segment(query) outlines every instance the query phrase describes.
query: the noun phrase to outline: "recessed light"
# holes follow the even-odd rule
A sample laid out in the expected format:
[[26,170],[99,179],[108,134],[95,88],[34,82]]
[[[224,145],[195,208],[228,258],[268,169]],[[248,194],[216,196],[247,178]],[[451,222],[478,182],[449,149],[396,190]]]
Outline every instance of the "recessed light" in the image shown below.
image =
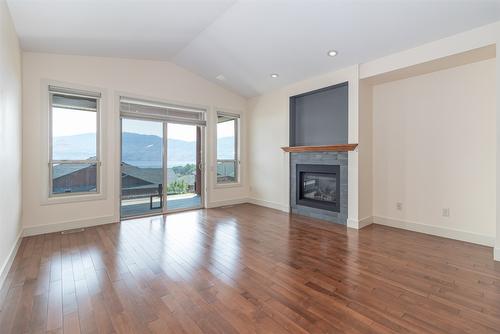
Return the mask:
[[216,78],[217,80],[224,81],[226,80],[225,76],[221,74],[219,74]]
[[279,76],[279,74],[274,73],[270,75],[272,78],[278,78]]
[[339,53],[335,50],[331,50],[327,52],[328,56],[333,57],[334,57]]

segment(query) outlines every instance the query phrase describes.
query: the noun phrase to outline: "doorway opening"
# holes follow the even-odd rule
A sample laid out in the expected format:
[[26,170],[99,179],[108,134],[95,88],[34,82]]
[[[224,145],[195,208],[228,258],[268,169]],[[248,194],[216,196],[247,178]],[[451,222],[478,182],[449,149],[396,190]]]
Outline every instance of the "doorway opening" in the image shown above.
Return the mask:
[[201,207],[202,192],[201,163],[201,127],[190,125],[167,123],[167,195],[166,199],[167,206],[167,210],[174,210],[196,208]]
[[[167,117],[146,117],[135,112],[129,103],[125,105],[121,102],[121,184],[120,213],[122,218],[142,216],[193,209],[203,208],[203,122],[183,122]],[[147,110],[148,106],[141,105],[141,111]],[[158,116],[158,106],[154,110]],[[183,111],[177,111],[181,116]]]

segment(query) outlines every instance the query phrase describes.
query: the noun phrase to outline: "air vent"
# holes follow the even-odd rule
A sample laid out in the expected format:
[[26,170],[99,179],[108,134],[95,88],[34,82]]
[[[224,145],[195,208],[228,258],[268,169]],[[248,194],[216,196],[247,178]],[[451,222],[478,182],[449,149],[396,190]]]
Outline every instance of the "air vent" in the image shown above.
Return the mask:
[[80,228],[78,229],[74,229],[63,231],[61,233],[62,235],[69,234],[79,233],[85,231],[85,229],[84,228]]

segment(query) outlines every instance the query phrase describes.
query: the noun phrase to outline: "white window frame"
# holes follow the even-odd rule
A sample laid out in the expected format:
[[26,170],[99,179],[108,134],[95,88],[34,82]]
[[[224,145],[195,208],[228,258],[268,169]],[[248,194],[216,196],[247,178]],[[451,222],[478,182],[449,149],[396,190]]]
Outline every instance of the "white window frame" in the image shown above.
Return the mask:
[[[222,188],[235,187],[241,186],[241,157],[240,153],[241,131],[241,116],[236,113],[227,112],[218,110],[216,113],[215,132],[215,188]],[[233,161],[233,159],[223,159],[219,160],[217,154],[218,156],[217,148],[218,144],[217,131],[218,119],[219,115],[220,115],[232,118],[236,120],[235,125],[235,158],[236,166],[235,171],[236,181],[232,182],[219,182],[217,174],[217,166],[219,161]]]
[[[42,180],[46,181],[42,183],[41,192],[41,204],[46,205],[90,201],[101,200],[106,198],[105,184],[104,175],[106,175],[106,169],[102,159],[105,153],[102,138],[105,138],[106,120],[103,116],[103,109],[106,108],[106,92],[104,89],[73,84],[49,80],[41,80],[41,91],[42,95],[41,102],[42,113],[41,130],[41,152],[45,152],[45,158],[41,160],[42,164]],[[77,160],[52,160],[52,96],[51,87],[56,87],[69,95],[73,95],[89,97],[97,99],[96,121],[96,159],[89,162],[96,164],[96,191],[90,192],[75,192],[69,193],[53,194],[52,189],[52,164],[61,162],[68,163],[89,163],[88,160],[83,161]]]

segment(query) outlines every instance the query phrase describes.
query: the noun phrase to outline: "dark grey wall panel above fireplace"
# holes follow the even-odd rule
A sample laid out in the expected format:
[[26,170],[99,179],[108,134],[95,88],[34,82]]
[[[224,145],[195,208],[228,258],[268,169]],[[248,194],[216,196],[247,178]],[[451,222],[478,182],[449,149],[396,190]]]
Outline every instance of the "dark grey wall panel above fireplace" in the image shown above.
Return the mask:
[[348,82],[290,97],[290,146],[330,145],[337,144],[344,144],[348,142]]

